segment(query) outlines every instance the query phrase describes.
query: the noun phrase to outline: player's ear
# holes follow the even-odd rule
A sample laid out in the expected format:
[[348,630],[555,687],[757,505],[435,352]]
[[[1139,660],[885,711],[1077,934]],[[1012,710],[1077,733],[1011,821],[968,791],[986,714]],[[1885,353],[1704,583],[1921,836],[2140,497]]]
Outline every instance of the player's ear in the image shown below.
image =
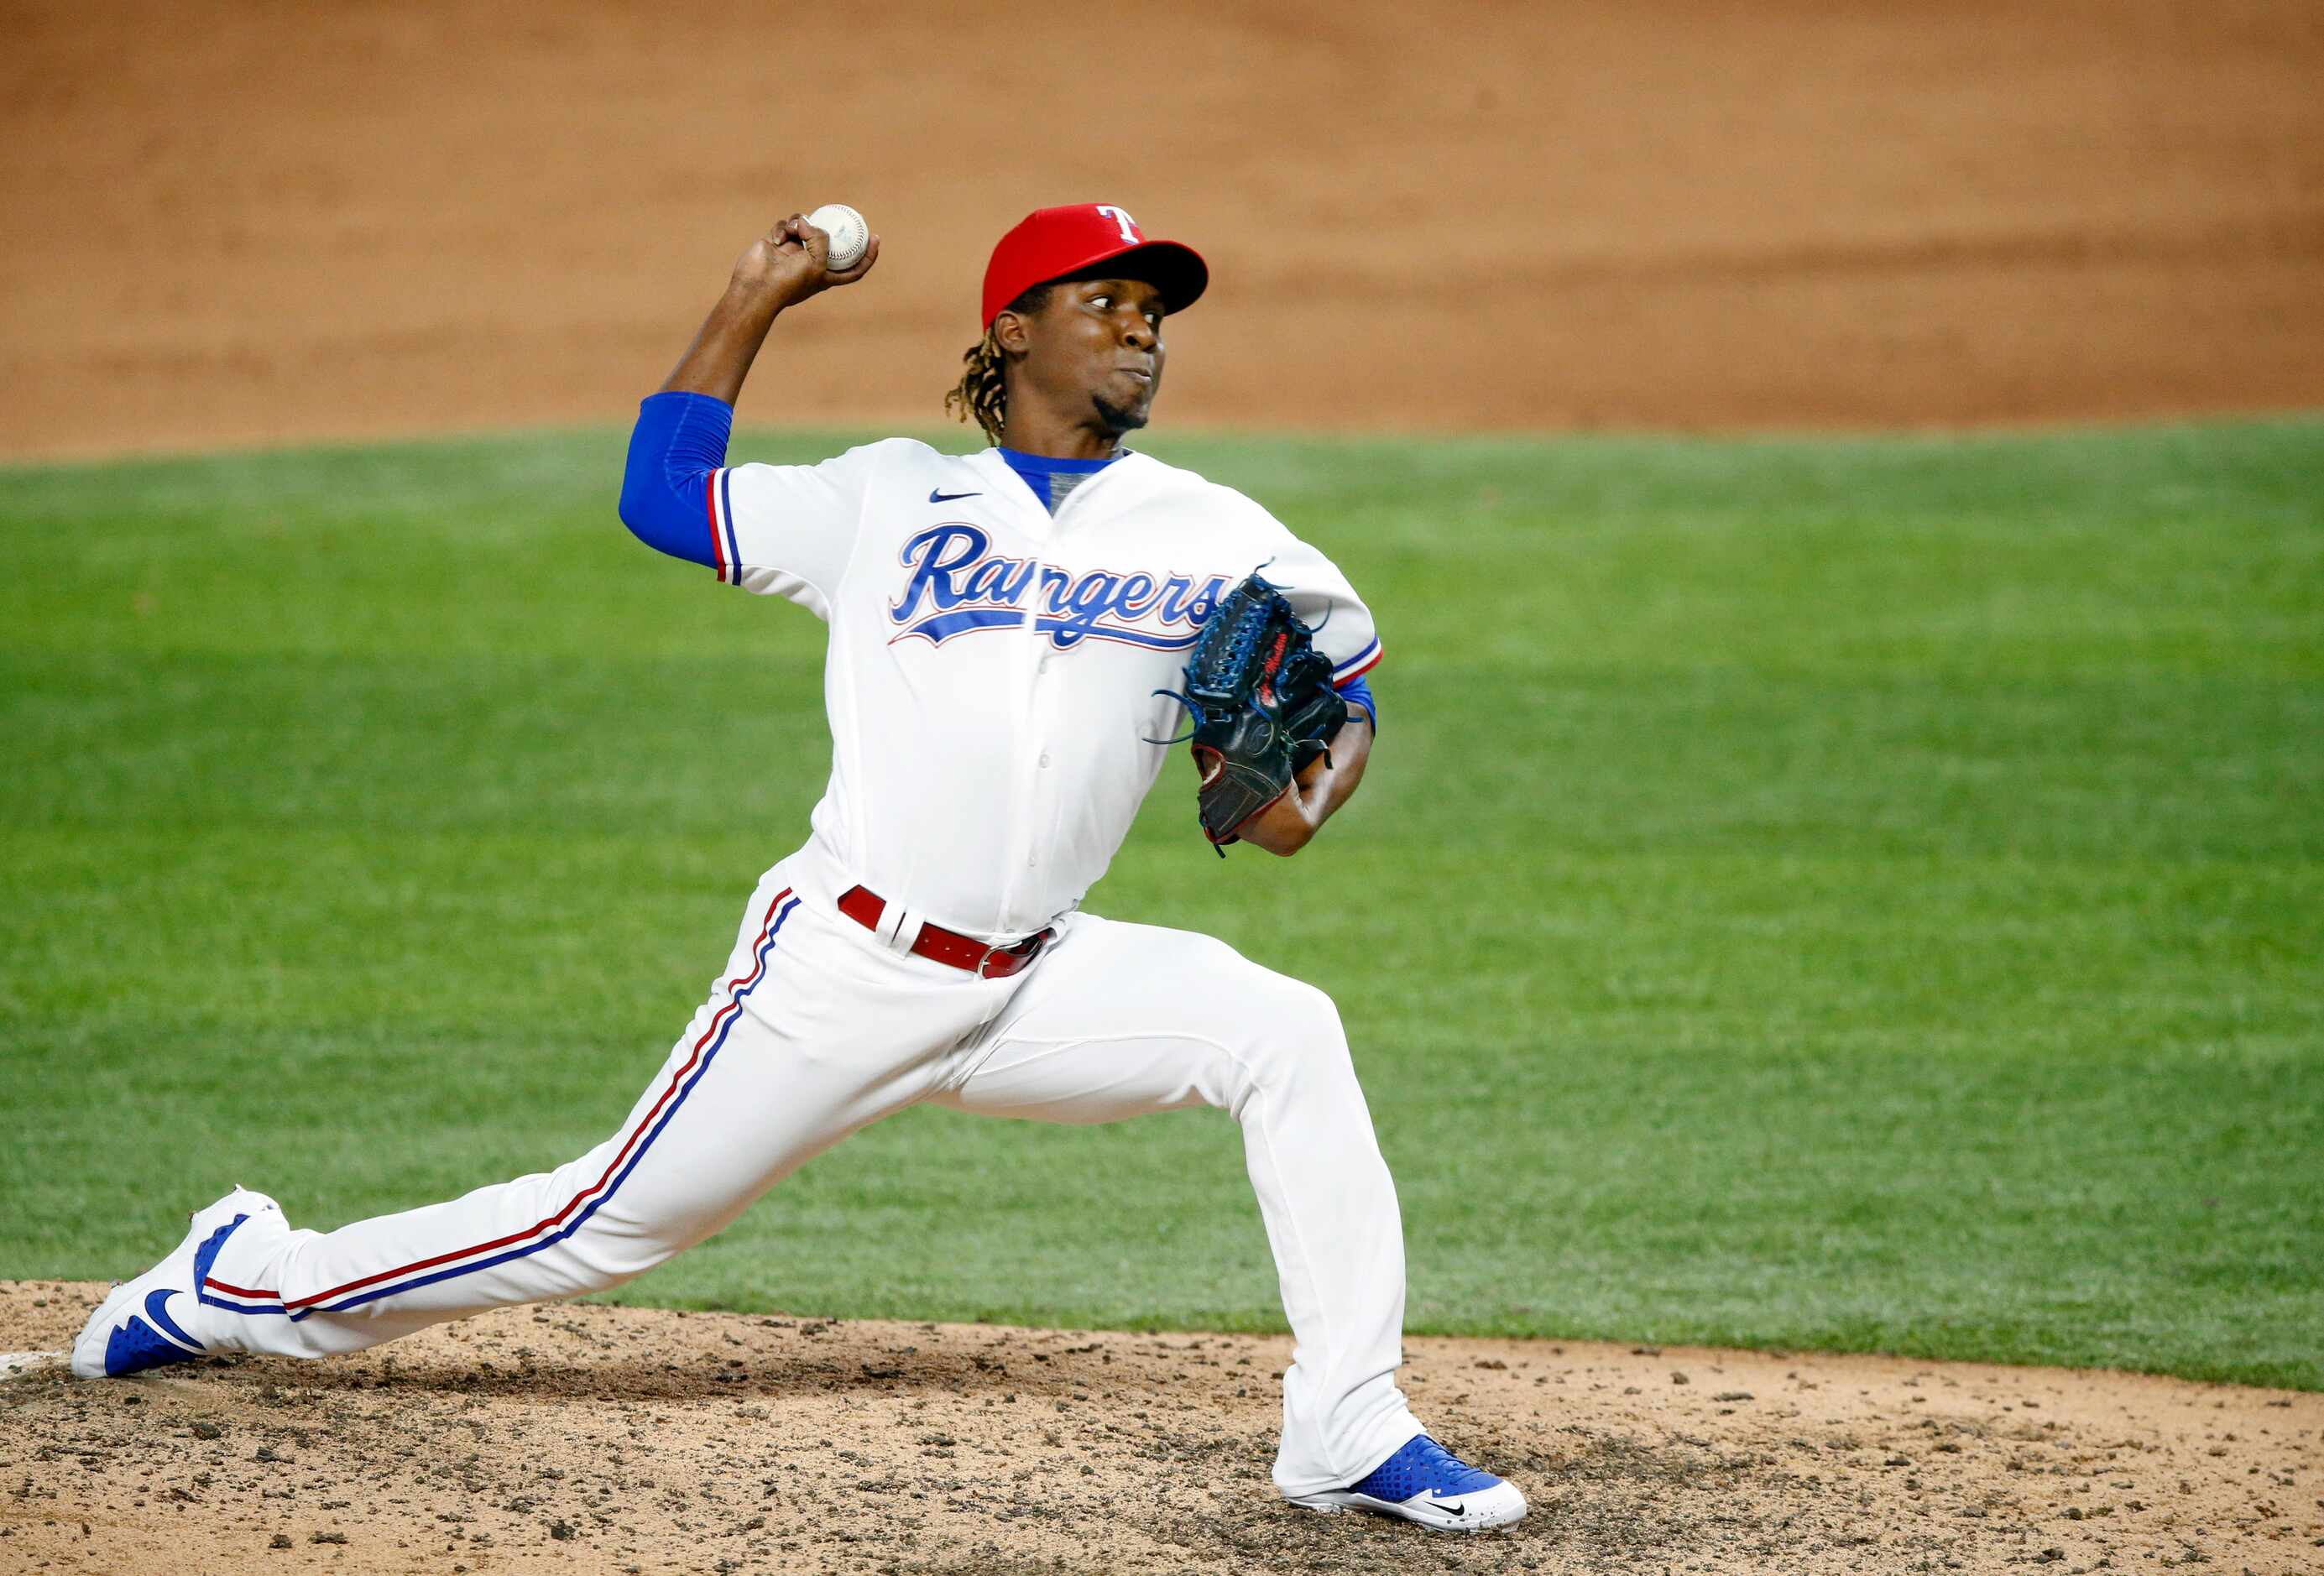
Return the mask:
[[992,328],[995,343],[1005,352],[1011,355],[1024,355],[1029,348],[1030,326],[1028,318],[1012,309],[1004,309],[996,317]]

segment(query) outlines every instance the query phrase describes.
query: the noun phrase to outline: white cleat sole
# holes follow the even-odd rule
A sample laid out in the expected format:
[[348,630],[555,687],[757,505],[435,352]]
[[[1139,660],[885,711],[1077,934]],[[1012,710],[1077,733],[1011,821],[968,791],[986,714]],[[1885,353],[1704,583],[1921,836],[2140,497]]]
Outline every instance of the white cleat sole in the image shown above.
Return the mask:
[[1481,1531],[1512,1525],[1523,1518],[1528,1507],[1521,1492],[1505,1480],[1489,1488],[1462,1495],[1438,1496],[1425,1494],[1397,1503],[1342,1489],[1292,1498],[1291,1504],[1327,1513],[1347,1510],[1362,1510],[1405,1519],[1440,1531]]

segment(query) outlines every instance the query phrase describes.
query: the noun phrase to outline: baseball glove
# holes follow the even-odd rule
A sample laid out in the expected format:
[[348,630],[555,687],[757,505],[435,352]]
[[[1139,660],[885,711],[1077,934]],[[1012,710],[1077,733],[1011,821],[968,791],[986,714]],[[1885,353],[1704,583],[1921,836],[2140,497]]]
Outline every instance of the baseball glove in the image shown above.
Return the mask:
[[1332,685],[1332,663],[1312,645],[1313,631],[1296,618],[1281,590],[1255,573],[1220,600],[1185,666],[1185,692],[1161,691],[1185,705],[1194,726],[1188,735],[1201,778],[1198,797],[1200,823],[1208,840],[1222,852],[1247,820],[1282,796],[1300,772],[1326,749],[1348,717],[1347,706]]

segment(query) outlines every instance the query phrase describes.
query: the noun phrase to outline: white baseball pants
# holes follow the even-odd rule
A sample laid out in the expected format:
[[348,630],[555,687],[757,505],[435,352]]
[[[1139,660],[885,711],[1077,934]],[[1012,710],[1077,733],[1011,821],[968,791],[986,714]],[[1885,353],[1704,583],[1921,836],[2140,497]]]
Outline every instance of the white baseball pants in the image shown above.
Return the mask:
[[921,1100],[990,1115],[1091,1123],[1198,1104],[1226,1108],[1238,1120],[1295,1341],[1275,1482],[1288,1496],[1354,1482],[1420,1431],[1397,1383],[1405,1286],[1399,1210],[1335,1008],[1319,990],[1250,963],[1220,941],[1189,933],[1071,914],[1036,965],[1008,980],[988,980],[897,950],[833,908],[798,856],[770,871],[754,897],[725,972],[619,1131],[575,1162],[449,1201],[340,1228],[230,1237],[201,1292],[200,1334],[216,1348],[310,1357],[346,1352],[490,1308],[597,1292],[622,1284],[724,1227],[762,1192],[853,1130]]

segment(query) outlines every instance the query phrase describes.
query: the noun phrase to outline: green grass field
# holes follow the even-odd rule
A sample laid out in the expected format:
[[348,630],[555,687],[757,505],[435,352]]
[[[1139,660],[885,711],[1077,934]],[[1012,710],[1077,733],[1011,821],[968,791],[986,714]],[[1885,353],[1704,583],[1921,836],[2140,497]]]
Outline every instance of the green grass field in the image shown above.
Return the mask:
[[[1092,908],[1213,932],[1340,1000],[1405,1205],[1415,1330],[1742,1343],[2093,1364],[2324,1388],[2324,423],[2308,419],[2090,435],[1842,441],[1154,441],[1156,451],[1248,489],[1336,555],[1380,612],[1384,738],[1365,794],[1297,861],[1209,857],[1173,772]],[[798,843],[825,768],[816,622],[640,548],[613,518],[622,435],[592,434],[0,473],[0,1276],[108,1277],[144,1267],[195,1205],[236,1180],[276,1193],[296,1223],[327,1225],[555,1164],[611,1130],[710,983],[757,872]],[[1060,1130],[918,1110],[819,1159],[719,1239],[626,1289],[636,1302],[1106,1326],[1277,1328],[1273,1278],[1231,1121],[1216,1112]],[[837,438],[747,441],[746,457],[817,456]]]

